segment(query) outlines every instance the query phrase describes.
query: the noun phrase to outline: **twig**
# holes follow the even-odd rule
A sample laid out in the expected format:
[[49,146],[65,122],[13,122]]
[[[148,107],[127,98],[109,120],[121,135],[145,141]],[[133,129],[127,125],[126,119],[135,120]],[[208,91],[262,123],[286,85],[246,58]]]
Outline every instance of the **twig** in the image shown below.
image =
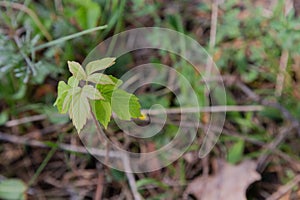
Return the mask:
[[292,181],[283,186],[279,187],[279,189],[277,191],[267,198],[267,200],[278,200],[285,194],[289,191],[300,182],[300,175],[297,175]]
[[280,59],[279,71],[277,75],[277,77],[275,93],[276,96],[281,96],[282,94],[283,89],[284,85],[284,80],[287,66],[288,62],[289,54],[287,50],[283,50]]
[[[212,6],[211,21],[210,37],[209,46],[209,52],[211,53],[215,45],[216,41],[217,26],[218,14],[218,0],[213,0]],[[206,68],[206,76],[209,77],[210,77],[211,72],[212,68],[213,62],[212,58],[208,58]]]
[[18,126],[19,125],[32,122],[37,121],[39,121],[47,119],[47,115],[41,114],[42,115],[37,115],[25,117],[24,118],[11,120],[5,123],[5,126],[8,127]]
[[102,196],[103,190],[103,185],[104,179],[103,181],[104,177],[103,178],[104,174],[101,172],[100,174],[99,172],[97,183],[97,188],[96,190],[94,199],[96,200],[100,200]]
[[100,26],[93,28],[89,29],[79,32],[63,37],[57,39],[47,43],[43,44],[40,45],[34,48],[35,52],[36,51],[52,46],[59,44],[63,42],[80,36],[96,31],[101,30],[107,28],[107,25],[102,25],[104,26]]
[[35,182],[46,166],[55,153],[57,149],[57,148],[55,145],[48,153],[46,157],[38,168],[34,175],[32,176],[27,185],[28,187],[32,186]]
[[151,110],[152,109],[147,110],[145,109],[141,111],[150,115],[156,115],[165,113],[168,114],[173,114],[188,113],[207,112],[245,112],[260,111],[264,109],[264,106],[258,105],[254,105],[246,106],[248,105],[243,106],[233,105],[234,106],[230,105],[229,106],[225,105],[226,106],[218,106],[202,107],[198,107],[178,108],[161,109]]
[[90,111],[94,124],[96,125],[96,127],[99,137],[99,139],[102,141],[100,142],[106,145],[104,146],[107,146],[107,142],[106,141],[104,137],[103,139],[103,135],[105,135],[103,132],[103,131],[100,126],[98,120],[97,120],[95,115],[92,111],[91,109],[91,113]]
[[[8,134],[1,132],[0,133],[0,140],[9,142],[17,144],[27,145],[35,147],[45,148],[49,148],[53,147],[51,145],[47,145],[43,142],[37,140],[29,139],[25,137]],[[79,153],[96,155],[97,156],[105,157],[107,154],[105,150],[101,150],[96,148],[90,148],[90,146],[87,150],[85,147],[76,146],[62,143],[58,144],[57,143],[57,148],[62,150]],[[122,159],[122,155],[118,152],[114,151],[110,151],[109,154],[110,157],[115,158]]]
[[129,184],[135,200],[141,200],[141,197],[139,193],[138,194],[138,190],[137,188],[135,179],[133,174],[132,173],[132,169],[131,169],[129,160],[127,154],[125,153],[122,157],[124,167]]
[[6,1],[0,1],[0,6],[3,7],[10,7],[14,9],[20,10],[26,13],[32,18],[35,23],[39,28],[47,40],[50,41],[52,40],[52,36],[50,34],[39,19],[39,18],[34,11],[30,9],[24,5],[17,3]]
[[255,101],[260,101],[260,97],[255,93],[247,86],[241,82],[240,81],[236,81],[235,84],[236,88],[237,87],[243,92],[250,98]]

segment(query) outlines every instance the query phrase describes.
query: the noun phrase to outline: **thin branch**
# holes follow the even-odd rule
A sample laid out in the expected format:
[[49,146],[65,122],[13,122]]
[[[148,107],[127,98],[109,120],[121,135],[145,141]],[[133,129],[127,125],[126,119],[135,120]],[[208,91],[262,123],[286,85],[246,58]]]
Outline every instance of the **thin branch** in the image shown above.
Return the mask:
[[96,200],[100,200],[102,196],[103,192],[104,175],[102,171],[101,173],[99,173],[97,182],[97,186],[94,198]]
[[129,160],[127,154],[125,154],[127,153],[123,154],[122,158],[124,167],[129,184],[135,200],[141,200],[141,197],[139,193],[138,192],[138,191],[135,179],[131,169]]
[[197,107],[179,108],[159,109],[154,110],[148,109],[150,110],[145,109],[141,111],[150,115],[156,115],[165,113],[168,114],[172,114],[189,113],[208,112],[249,112],[260,111],[264,109],[264,106],[259,105],[241,106],[233,105],[230,105],[226,106],[219,106],[201,107]]
[[[16,144],[28,145],[30,146],[44,148],[52,148],[52,146],[51,145],[47,145],[44,143],[40,141],[36,140],[32,140],[22,136],[17,136],[0,132],[0,140],[10,142]],[[97,156],[106,157],[107,153],[105,150],[100,150],[96,148],[90,148],[89,146],[88,150],[84,147],[77,146],[62,143],[58,144],[57,143],[57,148],[66,151],[79,153],[96,155]],[[110,157],[115,158],[122,159],[122,155],[118,152],[114,151],[110,151],[109,154]]]
[[102,141],[100,142],[104,144],[107,145],[107,143],[105,139],[103,137],[104,134],[103,131],[100,126],[98,120],[97,120],[95,115],[92,110],[90,112],[94,123],[96,126],[96,127],[98,134],[100,137],[99,139]]
[[[27,123],[38,121],[44,120],[48,118],[48,116],[43,114],[39,115],[37,115],[25,117],[24,118],[11,120],[5,123],[5,126],[8,127],[12,127]],[[55,117],[56,117],[56,113],[55,115],[52,116]],[[59,116],[61,116],[60,113]]]
[[107,28],[107,25],[103,25],[105,26],[100,26],[93,28],[89,29],[79,32],[59,38],[50,42],[43,44],[40,45],[34,48],[35,52],[36,51],[52,46],[59,44],[63,42],[80,36],[96,31],[101,30]]
[[288,62],[289,54],[287,50],[283,50],[282,53],[280,60],[279,71],[277,75],[277,79],[276,83],[275,94],[277,96],[281,96],[284,86],[284,82],[286,71],[287,66]]
[[[218,13],[218,0],[213,0],[212,7],[211,20],[210,33],[209,48],[209,52],[211,53],[215,46],[216,40],[217,27]],[[212,69],[213,64],[213,60],[212,58],[208,58],[206,66],[206,76],[209,77],[210,77]]]

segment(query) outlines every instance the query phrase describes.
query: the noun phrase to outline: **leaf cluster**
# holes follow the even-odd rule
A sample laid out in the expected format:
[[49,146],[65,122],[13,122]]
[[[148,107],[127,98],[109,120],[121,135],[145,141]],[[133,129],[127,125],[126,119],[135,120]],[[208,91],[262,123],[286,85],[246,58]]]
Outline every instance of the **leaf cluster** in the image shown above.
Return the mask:
[[67,83],[60,81],[58,85],[58,95],[54,104],[60,113],[68,113],[76,129],[80,132],[88,119],[91,115],[95,115],[96,118],[106,129],[111,118],[112,112],[114,112],[121,120],[129,120],[132,118],[136,118],[141,116],[140,109],[140,104],[137,97],[119,88],[122,83],[118,78],[97,72],[103,70],[111,66],[115,63],[115,58],[104,58],[104,59],[93,61],[87,64],[85,71],[79,63],[70,60],[68,63],[69,70],[72,74]]

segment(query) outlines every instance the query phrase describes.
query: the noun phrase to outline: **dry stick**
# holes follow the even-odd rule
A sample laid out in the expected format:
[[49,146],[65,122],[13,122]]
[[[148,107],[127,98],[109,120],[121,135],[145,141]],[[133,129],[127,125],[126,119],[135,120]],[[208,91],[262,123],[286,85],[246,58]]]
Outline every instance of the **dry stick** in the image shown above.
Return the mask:
[[122,158],[126,174],[129,184],[135,200],[141,200],[141,197],[139,193],[138,192],[138,191],[135,179],[130,166],[130,162],[128,158],[127,154],[123,154]]
[[168,114],[173,114],[188,113],[207,112],[245,112],[260,111],[264,109],[264,106],[258,105],[253,105],[247,106],[248,105],[243,106],[233,105],[228,106],[227,105],[223,106],[219,106],[201,107],[196,107],[180,108],[160,109],[153,110],[149,109],[150,110],[145,109],[141,111],[150,115],[156,115],[165,113]]
[[[209,46],[209,51],[211,52],[213,49],[215,45],[216,39],[217,28],[218,12],[218,0],[213,0],[212,6],[211,23],[210,37]],[[213,62],[212,58],[208,58],[206,68],[206,76],[209,77],[211,73]]]
[[[151,118],[151,122],[159,124],[168,124],[173,125],[180,126],[184,128],[190,128],[188,127],[196,128],[207,129],[205,125],[201,123],[198,124],[198,125],[192,122],[183,121],[177,122],[171,121],[163,122],[159,119],[155,118]],[[251,138],[245,136],[240,133],[236,132],[232,130],[228,130],[224,128],[222,129],[222,133],[226,135],[235,137],[251,143],[260,146],[264,146],[265,144],[265,143],[259,140]],[[209,126],[209,128],[212,132],[219,131],[219,128],[214,126]]]
[[275,94],[277,96],[281,96],[282,94],[283,89],[284,85],[284,80],[287,66],[288,62],[289,54],[287,50],[283,50],[280,59],[279,71],[277,75],[277,79],[276,83]]
[[52,36],[50,34],[39,19],[39,18],[35,13],[34,11],[25,6],[21,4],[7,1],[0,1],[0,6],[3,7],[10,7],[14,9],[20,10],[26,13],[32,18],[35,23],[39,28],[47,40],[50,41],[52,40]]
[[[26,138],[26,137],[21,136],[17,136],[0,132],[0,140],[9,142],[17,144],[27,145],[35,147],[46,148],[51,148],[51,146],[47,145],[44,143],[40,141]],[[105,157],[106,155],[106,151],[97,149],[98,148],[88,148],[88,150],[84,147],[77,146],[61,143],[56,146],[59,148],[59,149],[72,152],[87,154],[91,153],[92,154],[98,156]],[[118,152],[111,151],[110,153],[109,151],[109,156],[115,158],[121,159],[122,157],[122,155]]]
[[[211,21],[209,47],[209,52],[211,53],[213,50],[215,46],[216,40],[217,29],[218,11],[218,0],[213,0],[212,5]],[[206,79],[211,77],[211,75],[213,64],[213,58],[209,58],[207,59],[206,72]],[[204,175],[207,176],[208,174],[207,161],[208,163],[209,158],[206,156],[203,161],[204,169]]]
[[279,189],[277,191],[267,198],[267,200],[278,200],[284,195],[288,192],[295,186],[298,184],[299,184],[300,180],[300,175],[297,175],[292,181],[283,186],[279,187]]
[[[275,90],[275,96],[281,96],[284,86],[284,82],[287,65],[288,65],[289,53],[286,49],[283,49],[282,52],[280,59],[279,67],[279,71],[277,75],[277,78]],[[292,8],[293,6],[291,1],[286,0],[284,3],[285,8],[284,13],[286,17],[288,13]],[[289,8],[291,9],[286,9]]]
[[94,199],[96,200],[100,200],[102,196],[103,191],[103,187],[104,177],[103,173],[100,173],[98,176],[97,184],[97,188],[96,190]]
[[5,126],[8,127],[12,127],[31,122],[43,120],[47,118],[47,115],[41,114],[42,115],[37,115],[21,118],[22,119],[17,119],[11,120],[5,123]]
[[97,120],[95,115],[91,109],[92,120],[93,118],[94,123],[95,123],[99,138],[101,141],[101,142],[105,144],[106,152],[104,163],[107,167],[108,166],[109,158],[109,144],[105,139],[103,136],[104,134],[98,122],[98,120]]
[[107,144],[108,146],[107,142],[103,136],[104,135],[103,131],[100,126],[97,120],[95,115],[92,110],[92,108],[90,112],[94,123],[95,123],[97,131],[100,137],[99,140],[100,138],[101,142],[105,144],[107,150]]

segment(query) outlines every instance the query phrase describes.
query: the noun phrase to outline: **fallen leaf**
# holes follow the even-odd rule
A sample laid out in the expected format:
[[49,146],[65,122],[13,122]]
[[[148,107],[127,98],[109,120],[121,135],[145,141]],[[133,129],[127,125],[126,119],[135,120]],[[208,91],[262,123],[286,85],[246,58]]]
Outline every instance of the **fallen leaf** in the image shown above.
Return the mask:
[[185,192],[185,196],[192,195],[198,200],[246,200],[246,191],[250,184],[260,179],[260,174],[256,172],[256,168],[257,164],[253,161],[247,160],[237,165],[233,165],[229,164],[224,161],[218,161],[218,171],[213,175],[206,177],[201,177],[197,178],[190,183],[187,188]]
[[289,191],[281,197],[280,196],[279,200],[290,200],[291,198],[291,191]]

